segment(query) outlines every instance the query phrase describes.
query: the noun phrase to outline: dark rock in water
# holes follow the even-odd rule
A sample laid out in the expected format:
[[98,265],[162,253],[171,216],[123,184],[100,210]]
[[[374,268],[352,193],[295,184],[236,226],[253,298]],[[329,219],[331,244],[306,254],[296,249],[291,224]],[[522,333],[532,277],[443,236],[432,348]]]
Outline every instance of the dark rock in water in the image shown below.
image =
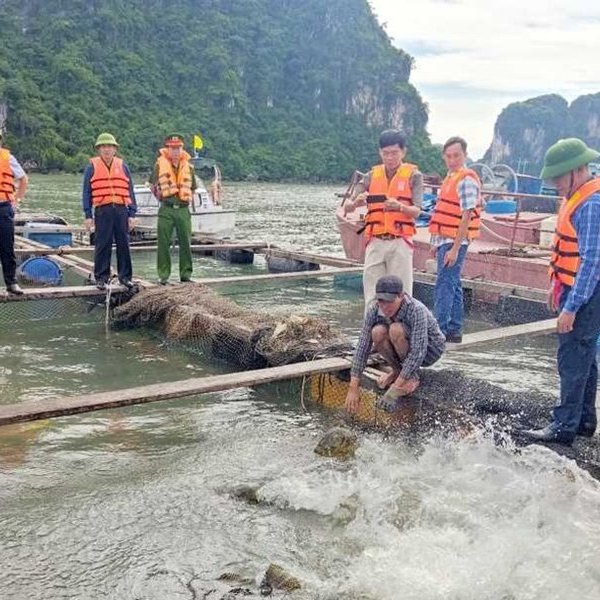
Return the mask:
[[345,459],[353,457],[358,446],[358,439],[355,433],[347,428],[339,427],[333,427],[325,433],[318,443],[314,450],[315,453],[321,456]]
[[261,583],[260,587],[261,595],[270,595],[273,589],[283,590],[288,592],[302,588],[299,580],[291,575],[281,566],[272,563],[269,566]]
[[242,597],[253,596],[253,592],[250,589],[241,587],[236,587],[238,588],[233,588],[226,593],[225,595],[221,596],[221,600],[237,600]]
[[345,499],[337,506],[332,515],[334,523],[341,525],[347,525],[355,519],[360,505],[360,500],[359,495],[355,493]]
[[231,491],[231,494],[234,498],[245,501],[250,504],[259,504],[258,492],[260,488],[259,486],[239,485]]
[[320,268],[319,264],[309,262],[295,259],[275,256],[266,256],[266,262],[268,271],[273,273],[294,272],[301,272],[319,270]]

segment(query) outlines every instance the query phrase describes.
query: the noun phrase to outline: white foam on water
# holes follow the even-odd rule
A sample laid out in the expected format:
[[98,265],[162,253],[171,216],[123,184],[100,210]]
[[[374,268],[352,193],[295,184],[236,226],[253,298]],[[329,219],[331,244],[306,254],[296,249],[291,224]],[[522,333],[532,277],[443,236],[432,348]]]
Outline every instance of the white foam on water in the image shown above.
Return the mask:
[[[310,511],[330,516],[340,536],[329,552],[332,565],[320,575],[314,573],[309,585],[323,597],[432,600],[454,598],[462,600],[600,599],[600,484],[570,461],[545,448],[534,446],[519,450],[509,444],[501,448],[482,432],[466,440],[431,439],[418,452],[397,441],[370,436],[362,440],[355,462],[342,467],[334,461],[321,461],[311,468],[296,471],[269,483],[261,490],[262,498],[282,507]],[[337,520],[341,507],[353,505],[352,516]]]

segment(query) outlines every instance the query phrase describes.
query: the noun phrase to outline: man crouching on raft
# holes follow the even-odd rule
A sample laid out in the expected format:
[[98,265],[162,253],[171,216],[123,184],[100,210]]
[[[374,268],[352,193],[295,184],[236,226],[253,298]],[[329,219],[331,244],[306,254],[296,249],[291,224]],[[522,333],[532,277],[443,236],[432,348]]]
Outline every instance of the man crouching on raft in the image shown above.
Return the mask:
[[372,348],[382,355],[392,370],[380,377],[378,384],[382,389],[389,387],[388,391],[376,402],[377,407],[390,411],[396,410],[399,399],[415,391],[419,384],[419,370],[421,366],[430,366],[439,360],[445,350],[445,336],[441,331],[433,315],[426,306],[403,291],[403,282],[397,276],[385,276],[378,279],[376,286],[376,300],[371,303],[365,313],[363,325],[353,360],[350,384],[345,403],[346,408],[350,413],[358,412],[360,401],[359,395],[361,375],[365,368]]

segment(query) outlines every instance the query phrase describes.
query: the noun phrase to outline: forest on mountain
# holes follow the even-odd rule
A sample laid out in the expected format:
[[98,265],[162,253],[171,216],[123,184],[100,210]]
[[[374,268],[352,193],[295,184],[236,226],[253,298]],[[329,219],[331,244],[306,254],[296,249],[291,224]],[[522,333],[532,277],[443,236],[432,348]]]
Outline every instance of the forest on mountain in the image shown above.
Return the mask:
[[413,62],[410,55],[394,47],[365,0],[85,0],[0,0],[0,119],[5,115],[6,144],[22,162],[40,170],[82,171],[91,153],[96,135],[104,130],[116,134],[122,155],[136,172],[149,168],[165,134],[180,131],[191,142],[192,134],[200,132],[205,144],[204,153],[219,162],[227,179],[324,181],[346,179],[355,168],[365,169],[377,159],[377,136],[383,128],[398,127],[409,136],[410,158],[425,171],[441,171],[439,148],[432,145],[426,130],[428,109],[409,79]]
[[551,94],[539,96],[520,102],[511,103],[500,113],[495,124],[493,141],[485,156],[485,160],[493,164],[504,163],[522,172],[533,175],[539,175],[546,150],[560,138],[579,137],[592,147],[600,150],[600,93],[579,96],[570,104],[561,95]]

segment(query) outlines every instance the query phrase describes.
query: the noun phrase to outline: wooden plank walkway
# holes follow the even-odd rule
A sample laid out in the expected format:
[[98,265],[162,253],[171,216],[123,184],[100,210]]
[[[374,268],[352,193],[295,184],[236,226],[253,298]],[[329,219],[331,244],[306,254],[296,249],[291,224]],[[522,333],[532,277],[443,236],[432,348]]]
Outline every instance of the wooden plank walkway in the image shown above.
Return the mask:
[[[362,266],[346,268],[289,273],[249,275],[226,277],[202,278],[193,279],[194,282],[206,285],[217,285],[271,281],[301,281],[332,276],[339,274],[362,272]],[[104,296],[107,292],[101,292],[93,286],[62,286],[60,287],[34,288],[24,288],[24,294],[20,296],[9,294],[5,291],[0,291],[0,303],[23,301],[30,300],[53,299],[76,297]],[[134,282],[144,288],[156,287],[157,284],[134,278]],[[125,291],[125,287],[118,284],[111,284],[111,289],[113,293]]]
[[146,403],[155,402],[242,387],[251,386],[327,372],[333,372],[349,369],[350,361],[345,358],[326,358],[308,362],[298,363],[276,367],[190,379],[168,383],[162,383],[115,391],[63,397],[47,400],[26,401],[8,405],[0,406],[0,425],[43,419]]
[[[105,297],[107,292],[98,290],[95,286],[88,285],[86,286],[72,286],[40,288],[23,288],[23,295],[18,295],[10,294],[3,290],[0,293],[0,303],[29,301],[38,300],[47,300],[71,298],[94,297]],[[113,284],[111,287],[111,293],[117,293],[125,291],[125,287],[119,284]]]
[[210,285],[236,283],[246,283],[268,281],[291,281],[298,280],[300,281],[309,279],[320,278],[341,274],[349,274],[362,273],[363,267],[348,267],[314,271],[307,271],[284,273],[250,275],[226,277],[204,278],[193,279],[194,282]]
[[[70,268],[80,275],[87,277],[94,273],[94,262],[73,254],[67,258],[56,254],[54,258],[58,263],[67,268]],[[15,237],[15,248],[23,249],[44,250],[55,250],[44,244],[34,241],[24,239],[20,237]],[[135,283],[141,287],[150,287],[155,284],[143,279],[135,278]],[[8,300],[12,300],[14,295],[9,295]],[[115,275],[111,268],[111,275]]]
[[[91,246],[63,246],[58,248],[24,248],[26,247],[15,248],[15,255],[45,256],[61,256],[85,254],[93,253],[95,247]],[[262,242],[254,242],[249,244],[241,243],[203,244],[192,245],[191,250],[196,251],[229,250],[241,249],[250,251],[254,249],[267,247],[267,244]],[[157,251],[157,245],[130,245],[130,252],[149,251]]]

